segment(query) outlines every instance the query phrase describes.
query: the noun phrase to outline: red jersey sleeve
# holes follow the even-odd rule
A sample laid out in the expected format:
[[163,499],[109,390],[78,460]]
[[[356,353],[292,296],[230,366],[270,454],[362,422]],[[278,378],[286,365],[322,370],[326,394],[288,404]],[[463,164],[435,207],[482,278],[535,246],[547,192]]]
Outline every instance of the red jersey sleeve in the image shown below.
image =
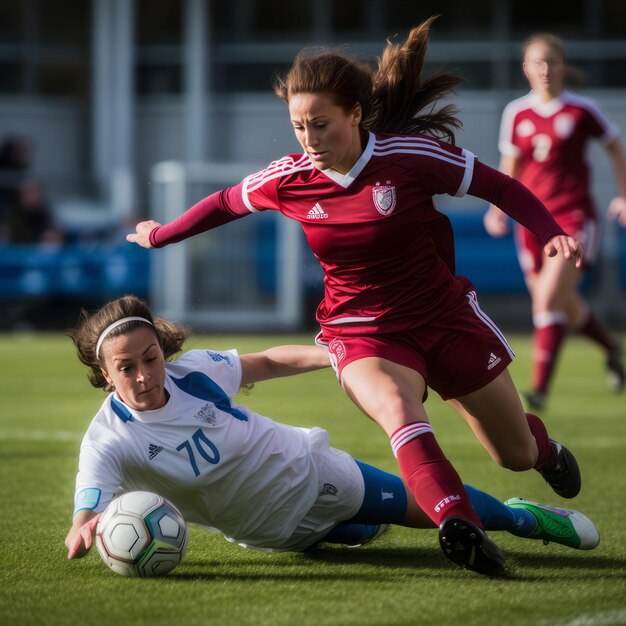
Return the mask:
[[595,137],[607,143],[619,136],[619,128],[591,101],[587,101],[586,114],[583,123],[584,129],[588,135]]
[[153,229],[150,234],[149,238],[151,245],[157,248],[181,241],[192,236],[214,228],[248,215],[250,212],[244,203],[242,197],[242,183],[235,186],[224,189],[204,198],[173,221]]
[[427,195],[446,194],[454,196],[463,196],[468,190],[472,177],[473,165],[475,158],[470,151],[432,137],[424,135],[401,136],[395,135],[379,135],[373,151],[374,156],[385,158],[389,157],[397,168],[409,170],[409,176],[416,181],[420,189]]
[[419,173],[421,186],[432,195],[439,194],[446,194],[458,197],[464,196],[468,192],[473,175],[475,156],[468,150],[441,142],[439,150],[428,161],[428,167],[420,168]]
[[271,163],[264,169],[247,177],[242,184],[242,196],[245,206],[252,212],[267,210],[281,210],[279,195],[279,186],[301,171],[311,169],[311,162],[307,155],[289,155]]
[[522,184],[516,180],[476,160],[474,166],[474,173],[468,194],[484,199],[497,206],[517,222],[537,236],[544,246],[554,236],[566,234],[538,198]]

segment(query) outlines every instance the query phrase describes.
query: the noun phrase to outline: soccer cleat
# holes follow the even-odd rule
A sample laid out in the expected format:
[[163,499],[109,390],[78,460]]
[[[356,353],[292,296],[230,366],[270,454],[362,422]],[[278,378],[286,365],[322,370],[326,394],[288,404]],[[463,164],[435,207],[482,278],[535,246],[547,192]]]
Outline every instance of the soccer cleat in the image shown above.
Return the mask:
[[623,364],[621,346],[617,346],[609,352],[606,363],[607,375],[607,382],[609,389],[615,392],[619,392],[624,389],[625,381],[625,373]]
[[544,393],[532,391],[527,392],[523,392],[523,397],[529,409],[536,411],[544,409],[546,405],[546,397]]
[[555,466],[542,468],[539,472],[557,494],[564,498],[573,498],[580,492],[581,486],[581,474],[576,460],[573,454],[565,447],[550,438],[551,444],[556,447],[557,457],[557,463]]
[[372,532],[368,534],[363,538],[356,544],[348,545],[349,548],[358,548],[373,541],[382,535],[390,528],[391,524],[379,524],[372,527]]
[[599,543],[599,533],[592,521],[580,512],[574,510],[551,507],[525,500],[521,498],[511,498],[504,503],[508,506],[514,508],[523,508],[531,512],[537,522],[537,526],[527,538],[540,539],[546,544],[550,542],[558,543],[575,549],[588,550],[594,549]]
[[440,527],[439,540],[442,551],[449,560],[462,567],[490,577],[499,577],[505,574],[506,565],[504,555],[495,543],[478,527],[470,521],[458,516],[453,516],[444,520]]

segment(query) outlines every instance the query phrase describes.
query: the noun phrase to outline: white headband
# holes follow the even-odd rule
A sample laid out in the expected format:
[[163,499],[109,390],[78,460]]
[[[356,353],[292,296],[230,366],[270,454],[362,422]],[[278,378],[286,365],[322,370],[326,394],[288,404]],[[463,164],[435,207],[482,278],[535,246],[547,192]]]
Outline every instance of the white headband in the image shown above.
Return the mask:
[[104,340],[110,332],[119,326],[127,322],[134,321],[140,321],[148,324],[154,326],[152,322],[145,318],[136,316],[130,316],[118,320],[107,327],[104,330],[100,335],[97,342],[96,347],[96,358],[99,359],[99,352],[102,344]]

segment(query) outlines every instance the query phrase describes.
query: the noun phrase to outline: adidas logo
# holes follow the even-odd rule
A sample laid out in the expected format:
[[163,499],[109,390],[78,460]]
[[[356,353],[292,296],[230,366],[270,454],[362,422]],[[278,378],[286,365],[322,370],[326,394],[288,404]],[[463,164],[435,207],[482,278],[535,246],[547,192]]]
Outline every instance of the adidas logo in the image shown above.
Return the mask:
[[329,216],[320,205],[318,202],[313,207],[309,212],[306,219],[314,220],[327,219]]
[[501,358],[491,353],[490,356],[488,363],[487,369],[490,370],[497,365],[497,364],[501,362]]
[[149,456],[149,460],[153,460],[163,449],[163,447],[155,444],[150,443],[148,448]]

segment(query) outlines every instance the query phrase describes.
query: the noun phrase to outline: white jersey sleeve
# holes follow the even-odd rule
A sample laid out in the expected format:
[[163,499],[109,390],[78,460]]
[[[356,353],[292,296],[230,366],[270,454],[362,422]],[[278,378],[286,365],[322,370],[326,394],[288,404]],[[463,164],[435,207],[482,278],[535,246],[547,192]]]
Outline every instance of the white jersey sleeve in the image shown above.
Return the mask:
[[[102,419],[102,409],[94,419],[83,439],[81,445],[79,461],[79,470],[76,478],[74,506],[74,514],[81,510],[93,510],[97,512],[103,511],[120,490],[122,481],[122,458],[123,450],[120,446],[114,433],[109,430]],[[109,396],[105,402],[111,401]]]
[[515,119],[518,113],[528,105],[528,96],[523,96],[507,104],[503,111],[500,124],[498,147],[501,155],[517,157],[520,153],[520,149],[515,143],[514,139],[515,133]]
[[174,362],[168,365],[168,371],[172,376],[177,377],[192,371],[197,371],[205,374],[211,379],[231,398],[240,391],[242,376],[242,366],[237,350],[219,351],[195,349],[187,352]]
[[594,100],[568,91],[563,93],[563,100],[574,105],[586,110],[593,120],[596,126],[593,132],[603,144],[608,144],[620,136],[620,130],[616,123],[606,114]]

